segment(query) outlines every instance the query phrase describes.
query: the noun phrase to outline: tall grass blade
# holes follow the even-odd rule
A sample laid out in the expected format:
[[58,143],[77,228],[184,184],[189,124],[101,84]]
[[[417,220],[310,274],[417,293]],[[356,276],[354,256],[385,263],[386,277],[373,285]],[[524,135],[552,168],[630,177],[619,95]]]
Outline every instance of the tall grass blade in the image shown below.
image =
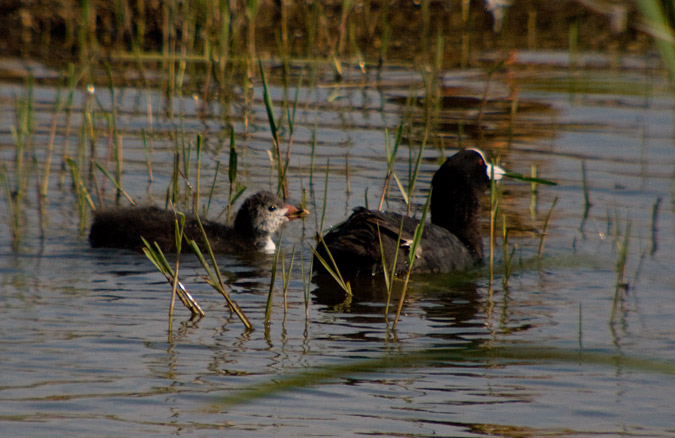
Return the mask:
[[157,244],[152,245],[141,236],[144,246],[143,251],[146,256],[165,277],[172,286],[172,294],[175,293],[179,298],[183,304],[191,313],[193,317],[202,318],[205,314],[197,302],[187,291],[174,272],[160,248]]
[[619,309],[626,298],[627,291],[629,286],[625,276],[625,269],[627,260],[630,238],[632,222],[628,221],[622,241],[617,243],[619,254],[617,261],[617,277],[610,319],[610,323],[614,323]]
[[653,37],[658,48],[661,54],[661,57],[668,70],[671,81],[675,83],[675,38],[674,34],[673,23],[669,23],[667,14],[665,13],[662,2],[654,0],[636,0],[635,2],[644,18],[644,23],[641,29],[646,31]]
[[70,158],[65,158],[71,170],[71,174],[76,192],[78,200],[78,208],[80,219],[80,231],[84,231],[86,224],[86,208],[87,204],[92,210],[95,210],[95,206],[81,177],[79,167],[75,161]]
[[553,212],[558,200],[558,197],[554,198],[554,199],[545,219],[542,231],[539,245],[537,255],[538,259],[541,259],[543,255],[543,251],[545,240],[547,233],[549,222]]
[[7,206],[7,210],[9,214],[10,229],[12,240],[12,248],[17,249],[19,245],[20,229],[20,225],[21,223],[18,211],[18,207],[13,197],[11,188],[7,176],[7,170],[4,164],[0,170],[0,183],[4,189]]
[[408,255],[408,268],[404,282],[395,319],[394,318],[393,329],[395,329],[397,325],[402,309],[406,297],[407,287],[414,263],[418,255],[417,249],[418,249],[423,233],[427,213],[429,210],[432,190],[430,190],[424,207],[422,211],[422,215],[420,221],[416,227],[412,243],[410,245],[410,249]]
[[236,145],[234,128],[231,126],[230,133],[230,149],[229,153],[228,176],[229,186],[227,212],[227,221],[230,222],[232,218],[233,205],[246,189],[246,186],[244,186],[238,182],[238,154]]
[[130,196],[119,184],[118,180],[113,177],[97,160],[95,164],[98,169],[112,182],[120,193],[123,194],[132,205],[137,205]]
[[341,288],[346,292],[348,296],[352,296],[351,286],[349,282],[344,280],[341,274],[338,266],[323,238],[320,234],[318,237],[320,242],[323,246],[329,259],[330,263],[321,256],[316,249],[312,249],[313,253],[316,258],[322,265],[326,270],[336,281]]
[[197,243],[193,240],[188,239],[188,243],[197,256],[208,275],[207,282],[224,297],[230,309],[234,312],[249,331],[254,328],[242,310],[237,304],[229,295],[226,289],[213,252],[201,220],[197,214],[196,219],[201,232],[204,245],[206,248],[213,266],[213,272],[205,259]]
[[393,289],[394,280],[396,275],[399,252],[401,247],[401,238],[403,231],[404,219],[402,218],[397,237],[396,248],[393,261],[391,263],[390,273],[387,267],[386,259],[379,226],[377,227],[380,250],[383,269],[387,291],[387,300],[385,306],[385,319],[388,319],[389,309],[391,301],[391,296]]
[[[390,148],[390,140],[388,131],[385,127],[385,149],[387,156],[387,171],[384,182],[379,204],[378,209],[382,210],[384,200],[388,194],[391,178],[394,173],[393,168],[402,136],[403,124],[403,120],[398,126],[394,143],[393,148]],[[402,190],[400,181],[396,179],[402,194],[405,190]]]
[[204,209],[203,216],[209,215],[208,214],[215,190],[217,178],[219,173],[220,163],[220,161],[216,160],[215,163],[216,163],[216,167],[214,171],[214,174],[212,182],[210,187],[208,199],[207,203]]
[[288,191],[286,177],[281,157],[280,142],[278,126],[275,120],[273,105],[270,92],[262,64],[262,62],[259,58],[259,66],[263,87],[264,101],[267,113],[270,129],[272,136],[275,157],[277,161],[278,187],[277,193],[283,196],[285,200],[288,196]]
[[265,315],[265,326],[269,327],[271,320],[271,314],[273,298],[274,285],[275,283],[278,266],[279,257],[281,252],[281,235],[276,249],[272,267],[270,277],[270,285],[266,304]]

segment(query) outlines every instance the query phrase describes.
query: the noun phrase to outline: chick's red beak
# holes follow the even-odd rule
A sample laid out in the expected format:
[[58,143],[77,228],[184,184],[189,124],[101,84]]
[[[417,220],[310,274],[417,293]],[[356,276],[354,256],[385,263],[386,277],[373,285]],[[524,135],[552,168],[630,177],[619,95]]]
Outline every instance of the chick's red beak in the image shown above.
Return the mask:
[[304,209],[298,208],[292,205],[288,205],[283,206],[287,209],[287,211],[285,215],[288,219],[289,221],[292,220],[306,217],[309,215],[309,211]]

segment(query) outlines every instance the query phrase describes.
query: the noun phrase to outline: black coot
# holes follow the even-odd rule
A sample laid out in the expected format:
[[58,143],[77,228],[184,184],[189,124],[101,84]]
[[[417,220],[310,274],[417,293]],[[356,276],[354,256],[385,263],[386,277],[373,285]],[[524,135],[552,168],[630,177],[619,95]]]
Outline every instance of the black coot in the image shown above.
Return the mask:
[[[239,209],[233,227],[202,219],[202,223],[214,252],[272,251],[275,247],[271,237],[284,222],[306,216],[308,212],[285,203],[272,193],[261,191],[247,198]],[[143,247],[141,236],[151,243],[156,242],[164,252],[175,252],[175,223],[176,215],[171,211],[153,207],[127,207],[108,209],[96,212],[90,233],[89,238],[92,247],[106,247],[139,250]],[[202,235],[195,217],[187,215],[184,234],[199,244],[200,248],[204,249]]]
[[[499,180],[505,172],[500,168],[487,163],[484,155],[479,149],[463,149],[448,159],[435,173],[432,180],[432,193],[430,203],[431,223],[425,224],[421,241],[417,249],[412,273],[442,273],[467,269],[482,261],[483,249],[479,218],[479,198],[489,187],[491,174]],[[330,230],[323,238],[342,275],[348,277],[377,275],[382,272],[382,254],[378,234],[378,228],[387,265],[393,262],[402,220],[403,226],[396,268],[397,275],[408,271],[408,256],[416,227],[419,220],[395,213],[385,212],[358,207],[346,221]],[[324,259],[329,261],[323,243],[318,242],[317,251]],[[315,259],[314,265],[319,272],[323,270],[323,266]]]

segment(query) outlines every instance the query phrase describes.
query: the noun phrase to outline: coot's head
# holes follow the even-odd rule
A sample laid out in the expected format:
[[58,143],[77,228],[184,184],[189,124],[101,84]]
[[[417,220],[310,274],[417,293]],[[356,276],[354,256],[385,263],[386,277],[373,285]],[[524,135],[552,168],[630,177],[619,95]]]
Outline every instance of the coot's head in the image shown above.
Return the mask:
[[465,191],[467,190],[479,194],[485,191],[489,186],[491,177],[498,181],[506,172],[498,166],[494,166],[487,162],[484,154],[481,150],[473,148],[467,148],[460,151],[446,160],[433,177],[432,184],[434,191],[439,190],[442,192],[452,193],[454,188],[460,188]]
[[236,232],[243,237],[265,238],[270,236],[275,233],[282,224],[287,221],[307,216],[309,212],[285,203],[279,198],[271,193],[266,191],[262,191],[253,195],[246,199],[240,208],[235,219],[234,227]]
[[444,227],[461,239],[472,252],[476,258],[482,257],[482,244],[480,233],[478,216],[479,210],[479,201],[481,194],[489,188],[491,176],[496,180],[500,179],[506,173],[503,169],[488,163],[483,152],[478,149],[464,149],[447,159],[434,175],[432,182],[431,215],[432,223]]

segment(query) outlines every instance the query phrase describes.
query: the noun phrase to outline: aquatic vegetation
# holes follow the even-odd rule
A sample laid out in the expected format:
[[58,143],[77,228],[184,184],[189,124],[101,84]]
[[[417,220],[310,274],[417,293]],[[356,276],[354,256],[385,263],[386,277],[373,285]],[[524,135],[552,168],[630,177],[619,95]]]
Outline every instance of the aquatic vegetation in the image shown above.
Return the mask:
[[169,310],[169,336],[171,336],[175,298],[177,295],[182,303],[191,313],[193,319],[201,319],[205,314],[197,302],[185,288],[179,279],[178,275],[180,263],[180,257],[184,235],[185,215],[178,212],[175,224],[176,254],[176,258],[175,271],[170,265],[157,243],[151,244],[143,238],[141,238],[144,244],[143,252],[146,256],[165,277],[172,287],[172,292]]
[[84,232],[87,226],[87,206],[93,210],[95,210],[94,204],[81,176],[80,169],[76,162],[72,158],[67,158],[66,161],[71,170],[71,174],[75,191],[77,196],[77,203],[80,222],[80,232]]
[[[28,321],[45,335],[6,344],[8,351],[30,344],[15,360],[50,349],[45,366],[66,364],[78,346],[125,350],[115,369],[90,355],[85,366],[60,368],[63,380],[33,379],[17,372],[14,428],[95,421],[135,433],[153,424],[175,434],[197,426],[206,435],[251,428],[250,433],[280,431],[312,421],[324,433],[323,396],[330,395],[331,415],[347,434],[405,434],[469,435],[483,432],[506,435],[668,433],[648,422],[633,424],[620,413],[634,410],[634,388],[644,397],[669,379],[635,379],[637,372],[672,369],[672,364],[649,359],[649,348],[666,345],[650,333],[668,331],[664,325],[638,335],[640,317],[654,325],[667,318],[651,318],[669,278],[666,249],[672,246],[668,155],[668,96],[656,58],[644,56],[647,38],[604,33],[607,23],[575,2],[565,14],[551,14],[553,2],[536,1],[510,9],[497,36],[483,2],[432,2],[281,1],[121,2],[104,6],[97,0],[74,7],[70,24],[55,20],[47,30],[32,8],[23,8],[13,45],[29,33],[38,49],[51,54],[32,91],[11,78],[3,92],[24,148],[6,122],[0,167],[0,220],[19,243],[3,256],[3,285],[8,309],[33,307],[40,319],[6,319],[8,331]],[[458,148],[477,146],[527,175],[510,174],[526,183],[494,186],[491,202],[480,207],[490,215],[490,265],[461,276],[396,277],[393,267],[415,252],[383,256],[384,273],[366,281],[376,290],[362,297],[362,284],[345,282],[328,253],[315,267],[311,261],[314,234],[361,204],[424,216],[428,170]],[[161,275],[141,256],[87,249],[76,228],[86,226],[92,209],[113,203],[156,202],[200,216],[228,214],[247,189],[270,189],[312,201],[316,218],[278,238],[275,254],[251,258],[207,255],[205,247],[195,258],[183,252],[176,258],[148,252]],[[226,313],[194,323],[204,312],[184,287],[195,293],[202,275],[228,300],[232,314],[245,309],[241,324]],[[590,207],[590,185],[595,194],[587,225],[603,222],[604,208],[619,210],[607,218],[607,235],[587,236],[570,250],[582,209]],[[583,396],[600,399],[583,431],[574,430],[579,414],[572,414],[584,378]],[[193,411],[192,400],[221,389],[228,397],[215,414]],[[335,273],[337,303],[318,296],[322,285],[313,271],[320,266]],[[244,412],[229,411],[231,404],[261,397],[279,409],[261,419],[257,408]],[[610,46],[611,68],[583,69],[587,50]],[[498,425],[482,424],[471,417],[477,396],[495,408]],[[542,414],[519,419],[517,413],[545,413],[547,407],[563,413],[550,428]],[[644,143],[639,170],[631,146],[638,125]],[[609,409],[601,405],[615,387],[629,387]],[[151,402],[156,408],[141,419],[129,406]],[[78,256],[72,275],[46,270],[51,264],[59,268]],[[583,340],[590,350],[544,348]],[[191,315],[181,320],[174,298],[185,299]],[[164,305],[169,306],[169,334],[174,336],[164,343]],[[122,323],[145,328],[143,332],[114,324],[118,315],[132,316]],[[35,234],[35,208],[44,219],[42,237]],[[46,407],[24,414],[23,405],[37,400]],[[330,380],[328,391],[299,389]],[[526,48],[548,52],[508,54],[511,47]],[[280,396],[291,403],[274,404],[280,389],[300,392]],[[91,386],[89,370],[101,371],[99,385]],[[545,178],[554,176],[563,186],[550,190]],[[73,312],[75,300],[95,317]],[[351,415],[367,403],[372,415]],[[66,314],[67,328],[49,316]],[[58,38],[70,25],[72,42]],[[61,58],[76,62],[59,72]],[[145,388],[130,387],[141,381],[157,382]],[[452,391],[453,404],[437,402]],[[403,406],[411,416],[391,415]],[[175,235],[183,233],[179,214]],[[651,409],[667,405],[657,398]]]
[[[231,221],[233,208],[234,203],[238,200],[247,188],[238,179],[238,154],[236,146],[234,127],[230,127],[230,148],[229,153],[228,176],[229,185],[228,194],[227,212],[226,216],[228,222]],[[211,193],[209,199],[209,206],[215,185],[215,178],[218,172],[216,168]]]
[[648,32],[653,38],[661,54],[661,58],[669,71],[671,82],[675,82],[675,40],[674,36],[675,28],[675,11],[672,6],[666,2],[662,2],[650,0],[636,0],[636,4],[640,10],[645,20],[643,30]]
[[502,238],[503,260],[503,271],[502,284],[504,288],[508,288],[508,283],[512,273],[512,266],[515,253],[518,248],[517,243],[509,252],[509,245],[508,241],[509,231],[507,226],[507,222],[506,215],[502,215]]
[[251,330],[254,328],[243,311],[238,305],[230,296],[226,289],[223,279],[214,254],[199,216],[196,216],[202,234],[202,238],[211,262],[213,270],[206,261],[197,243],[193,240],[188,240],[189,245],[197,256],[207,274],[206,282],[210,285],[224,297],[231,311],[233,311],[244,325],[247,330]]
[[558,197],[555,197],[544,220],[539,242],[537,255],[540,260],[543,256],[543,251],[548,228],[551,217],[554,209],[558,201]]
[[401,353],[395,352],[381,355],[375,358],[356,361],[347,361],[334,365],[326,365],[295,373],[270,383],[262,383],[244,390],[214,398],[207,408],[221,410],[271,396],[277,393],[320,384],[338,378],[350,378],[355,375],[371,373],[393,368],[420,368],[436,363],[466,363],[471,365],[478,361],[487,361],[505,366],[515,361],[531,364],[539,364],[548,362],[567,363],[577,365],[589,365],[613,368],[618,364],[632,370],[671,376],[675,373],[672,361],[643,357],[628,356],[612,350],[597,350],[591,351],[559,348],[536,345],[523,346],[511,345],[493,346],[459,348],[454,347],[414,350]]
[[411,243],[408,255],[408,269],[404,281],[395,318],[393,324],[393,329],[395,329],[398,323],[399,319],[405,300],[407,288],[412,270],[417,256],[417,249],[420,243],[422,236],[426,220],[426,217],[429,210],[432,192],[430,188],[426,203],[422,211],[420,221],[417,226]]

